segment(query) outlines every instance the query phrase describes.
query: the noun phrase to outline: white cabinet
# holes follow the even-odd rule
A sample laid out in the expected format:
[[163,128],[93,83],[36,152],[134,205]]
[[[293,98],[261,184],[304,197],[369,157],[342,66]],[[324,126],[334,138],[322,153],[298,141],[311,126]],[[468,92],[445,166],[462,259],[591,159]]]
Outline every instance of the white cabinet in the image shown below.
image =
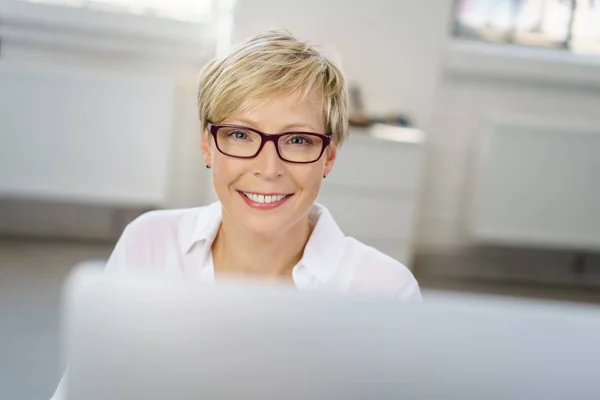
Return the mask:
[[422,159],[422,132],[407,128],[383,126],[375,126],[369,129],[353,129],[349,140],[339,149],[336,163],[332,172],[324,182],[318,201],[329,209],[344,233],[378,249],[411,267],[417,196],[419,191]]

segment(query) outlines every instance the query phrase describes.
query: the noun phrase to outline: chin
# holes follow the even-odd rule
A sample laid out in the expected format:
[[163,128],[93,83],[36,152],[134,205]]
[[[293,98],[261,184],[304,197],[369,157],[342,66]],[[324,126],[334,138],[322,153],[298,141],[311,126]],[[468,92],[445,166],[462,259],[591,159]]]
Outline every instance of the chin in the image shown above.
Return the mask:
[[294,225],[290,220],[283,220],[280,218],[250,218],[246,217],[238,220],[238,224],[244,231],[248,232],[257,237],[270,238],[280,236]]

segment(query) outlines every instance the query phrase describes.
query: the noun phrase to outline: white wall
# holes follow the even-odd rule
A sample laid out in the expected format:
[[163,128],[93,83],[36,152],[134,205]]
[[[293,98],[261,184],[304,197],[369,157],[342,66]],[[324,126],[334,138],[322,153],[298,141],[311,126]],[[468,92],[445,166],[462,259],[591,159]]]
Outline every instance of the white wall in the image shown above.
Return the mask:
[[[367,111],[378,114],[390,112],[407,113],[427,134],[426,166],[418,227],[418,253],[433,256],[422,263],[428,268],[448,270],[443,264],[453,264],[470,274],[478,274],[487,269],[490,274],[511,274],[506,265],[519,269],[514,276],[564,275],[574,260],[571,254],[561,252],[551,253],[524,250],[472,251],[465,234],[469,183],[482,122],[490,115],[518,113],[542,118],[546,116],[583,119],[591,123],[600,123],[599,66],[587,58],[577,58],[579,65],[571,60],[562,60],[555,53],[539,58],[529,50],[512,48],[509,53],[521,53],[521,63],[512,63],[502,54],[490,54],[490,47],[479,48],[477,59],[466,57],[447,45],[452,0],[360,0],[349,2],[339,0],[319,1],[315,0],[276,2],[268,0],[237,0],[233,37],[235,43],[262,30],[275,27],[287,28],[301,39],[323,46],[340,60],[349,80],[362,86]],[[203,201],[207,187],[207,175],[197,150],[194,77],[205,58],[193,57],[182,64],[172,62],[108,58],[104,55],[85,53],[72,54],[63,50],[50,52],[53,62],[74,62],[92,65],[105,65],[132,70],[158,68],[175,74],[179,78],[176,108],[182,113],[174,128],[175,145],[172,169],[171,203],[174,207],[192,205]],[[4,55],[39,62],[40,50],[12,45],[8,36],[4,44]],[[466,252],[466,261],[449,262],[449,257]]]
[[357,82],[362,89],[366,111],[374,114],[406,113],[418,127],[423,128],[430,113],[439,70],[440,56],[450,24],[449,19],[451,0],[359,0],[352,1],[336,0],[279,1],[265,0],[237,0],[236,5],[233,40],[238,42],[265,29],[274,28],[285,28],[302,40],[307,40],[314,45],[325,46],[329,54],[333,53],[342,62],[342,66],[350,82]]
[[561,121],[564,125],[572,121],[579,121],[592,126],[600,126],[600,86],[597,81],[600,68],[596,57],[572,57],[567,53],[562,53],[505,47],[487,49],[481,46],[473,46],[468,52],[456,46],[448,48],[444,56],[447,61],[436,99],[432,119],[419,231],[421,264],[431,274],[527,279],[557,283],[596,284],[600,281],[598,257],[592,255],[577,259],[578,253],[557,249],[552,251],[521,248],[474,248],[469,241],[466,229],[469,209],[469,196],[479,144],[486,121],[496,116],[521,116],[541,120]]

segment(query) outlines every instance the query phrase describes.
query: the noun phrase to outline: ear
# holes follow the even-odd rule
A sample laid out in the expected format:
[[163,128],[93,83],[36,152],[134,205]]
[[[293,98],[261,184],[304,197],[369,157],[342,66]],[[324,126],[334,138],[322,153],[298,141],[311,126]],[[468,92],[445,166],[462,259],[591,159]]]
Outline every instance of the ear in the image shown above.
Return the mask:
[[204,129],[201,133],[201,138],[200,145],[203,156],[204,161],[206,165],[212,165],[211,139],[211,137],[208,131],[208,129]]
[[324,168],[324,174],[327,175],[331,172],[337,156],[337,145],[335,142],[331,142],[331,143],[327,148],[326,152],[325,153],[326,158]]

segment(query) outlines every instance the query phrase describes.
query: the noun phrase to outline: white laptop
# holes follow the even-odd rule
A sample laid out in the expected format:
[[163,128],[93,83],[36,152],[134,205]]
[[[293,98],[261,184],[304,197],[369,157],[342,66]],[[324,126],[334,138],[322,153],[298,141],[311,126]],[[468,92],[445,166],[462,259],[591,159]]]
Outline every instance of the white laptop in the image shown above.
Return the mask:
[[422,303],[404,303],[371,297],[300,292],[285,287],[256,283],[230,283],[217,286],[147,277],[110,277],[97,270],[79,269],[68,281],[65,299],[65,348],[70,372],[66,387],[68,400],[238,399],[600,399],[600,308],[592,306],[459,296],[438,296]]

